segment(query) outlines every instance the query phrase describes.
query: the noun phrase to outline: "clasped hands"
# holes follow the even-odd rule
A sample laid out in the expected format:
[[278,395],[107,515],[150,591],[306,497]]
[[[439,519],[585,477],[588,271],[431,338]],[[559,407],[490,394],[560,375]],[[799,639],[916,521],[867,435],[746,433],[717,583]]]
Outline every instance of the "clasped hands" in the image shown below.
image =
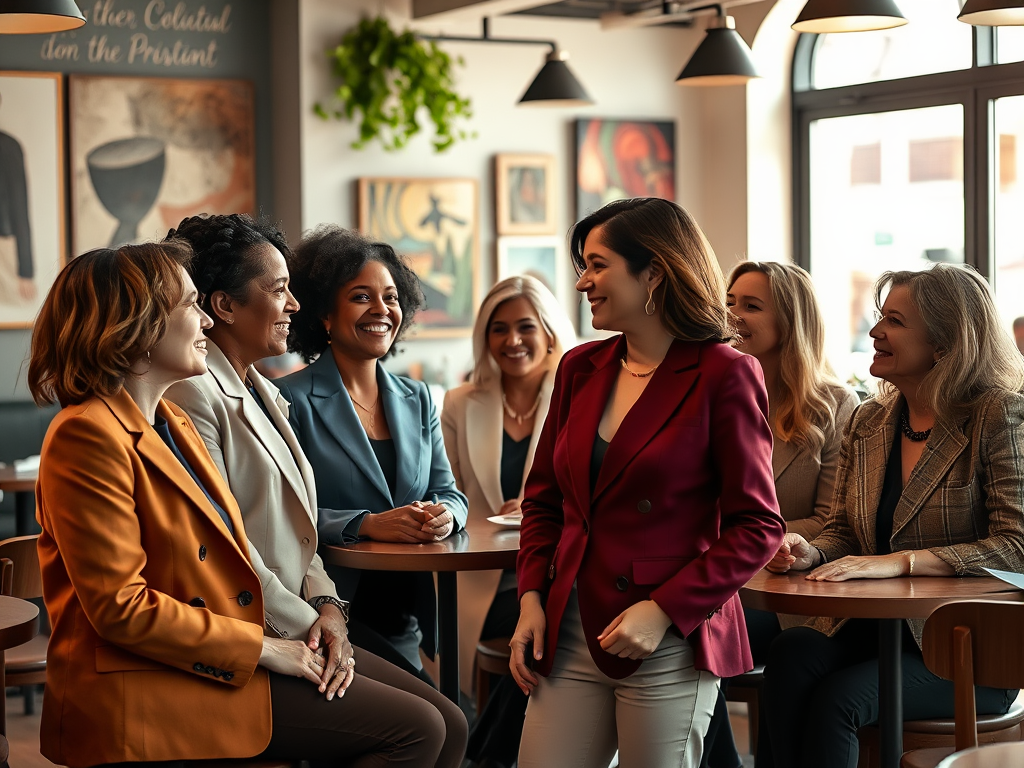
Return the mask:
[[342,697],[354,678],[355,664],[353,649],[348,639],[347,630],[343,616],[336,606],[327,604],[321,607],[319,618],[314,623],[305,642],[280,638],[264,638],[260,664],[277,673],[306,679],[318,685],[320,692],[326,695],[327,700],[332,700],[335,696]]
[[374,540],[401,543],[420,543],[440,541],[450,535],[454,528],[454,517],[443,503],[434,503],[416,500],[407,505],[375,514],[365,515],[360,530],[360,534]]
[[773,573],[785,573],[791,570],[800,571],[813,569],[805,576],[807,580],[838,582],[855,579],[881,579],[899,577],[907,574],[907,560],[903,553],[895,553],[887,555],[859,556],[848,556],[820,565],[818,551],[813,547],[799,534],[787,533],[781,546],[766,568]]

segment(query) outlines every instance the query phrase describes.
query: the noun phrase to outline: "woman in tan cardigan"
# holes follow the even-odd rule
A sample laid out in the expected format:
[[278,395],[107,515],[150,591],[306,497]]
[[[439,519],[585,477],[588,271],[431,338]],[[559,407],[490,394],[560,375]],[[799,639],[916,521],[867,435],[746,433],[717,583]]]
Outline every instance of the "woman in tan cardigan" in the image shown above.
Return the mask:
[[[886,272],[876,284],[876,301],[882,316],[871,332],[876,350],[870,373],[884,380],[880,396],[858,408],[842,448],[832,510],[823,530],[811,541],[791,532],[768,567],[773,571],[806,570],[810,580],[984,575],[984,567],[1024,572],[1024,395],[1024,362],[1001,325],[988,284],[969,267],[940,264],[925,272]],[[878,720],[878,622],[816,618],[784,632],[772,645],[764,677],[771,755],[759,745],[758,765],[825,768],[855,766],[858,760],[857,728]],[[903,649],[903,710],[906,720],[953,716],[953,685],[925,669],[920,649],[923,620],[907,621]],[[977,688],[977,711],[982,714],[1005,713],[1018,691]]]

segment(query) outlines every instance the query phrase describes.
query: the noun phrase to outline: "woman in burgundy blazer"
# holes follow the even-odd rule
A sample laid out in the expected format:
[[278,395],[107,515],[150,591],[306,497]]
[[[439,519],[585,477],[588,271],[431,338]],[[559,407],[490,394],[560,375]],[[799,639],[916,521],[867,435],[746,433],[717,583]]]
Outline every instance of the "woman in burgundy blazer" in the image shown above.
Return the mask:
[[617,746],[622,767],[697,766],[720,677],[738,675],[752,667],[737,590],[770,559],[785,530],[774,493],[767,397],[757,361],[730,348],[724,284],[715,258],[693,219],[679,206],[657,198],[613,202],[577,224],[571,236],[572,254],[597,327],[623,333],[567,352],[556,376],[551,404],[525,491],[518,574],[522,613],[512,644],[512,673],[530,698],[519,766],[606,765]]

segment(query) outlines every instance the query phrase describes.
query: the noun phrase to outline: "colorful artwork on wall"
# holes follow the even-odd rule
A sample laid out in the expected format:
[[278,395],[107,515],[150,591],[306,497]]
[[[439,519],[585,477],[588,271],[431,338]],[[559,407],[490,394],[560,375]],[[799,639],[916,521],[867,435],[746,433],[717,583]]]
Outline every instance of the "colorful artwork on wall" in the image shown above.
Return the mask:
[[495,178],[496,228],[499,235],[555,234],[556,230],[555,209],[555,161],[553,155],[498,154],[495,158]]
[[66,250],[65,233],[63,79],[59,73],[0,72],[0,328],[30,328],[48,290],[64,263]]
[[97,247],[115,247],[125,243],[162,238],[185,217],[201,213],[254,213],[256,200],[254,96],[251,83],[235,80],[173,79],[71,75],[69,79],[72,209],[75,254]]
[[422,338],[468,335],[471,331],[479,296],[480,275],[478,242],[479,232],[478,189],[476,179],[440,178],[363,178],[359,180],[359,228],[368,237],[388,243],[403,257],[418,276],[426,299],[426,307],[417,314],[413,335]]
[[577,221],[612,200],[636,197],[656,197],[675,200],[675,121],[639,121],[592,119],[576,120],[576,215]]
[[497,280],[518,275],[528,275],[541,281],[560,301],[564,300],[567,263],[564,254],[564,244],[562,238],[555,236],[522,236],[518,237],[503,237],[498,239]]

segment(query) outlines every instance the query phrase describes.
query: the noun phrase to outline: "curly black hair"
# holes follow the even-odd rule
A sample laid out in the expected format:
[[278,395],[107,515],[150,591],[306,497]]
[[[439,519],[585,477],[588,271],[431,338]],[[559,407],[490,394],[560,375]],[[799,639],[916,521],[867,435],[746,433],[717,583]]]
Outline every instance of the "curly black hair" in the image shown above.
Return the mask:
[[254,219],[246,214],[212,215],[205,214],[186,218],[174,229],[169,230],[166,240],[182,240],[190,244],[195,254],[187,269],[202,299],[202,307],[216,322],[218,317],[211,311],[210,298],[215,291],[222,291],[244,306],[248,298],[251,282],[262,275],[267,267],[265,261],[259,254],[259,244],[268,243],[277,249],[290,265],[292,255],[283,232],[267,218]]
[[[412,323],[416,311],[424,306],[425,300],[416,275],[389,244],[369,240],[358,232],[330,224],[322,224],[306,234],[294,250],[291,267],[291,290],[304,309],[292,319],[288,342],[289,350],[298,353],[308,362],[323,352],[330,340],[322,321],[334,310],[338,291],[357,276],[369,261],[378,261],[388,269],[396,286],[403,317],[395,341],[402,339]],[[396,350],[393,344],[388,356]]]

